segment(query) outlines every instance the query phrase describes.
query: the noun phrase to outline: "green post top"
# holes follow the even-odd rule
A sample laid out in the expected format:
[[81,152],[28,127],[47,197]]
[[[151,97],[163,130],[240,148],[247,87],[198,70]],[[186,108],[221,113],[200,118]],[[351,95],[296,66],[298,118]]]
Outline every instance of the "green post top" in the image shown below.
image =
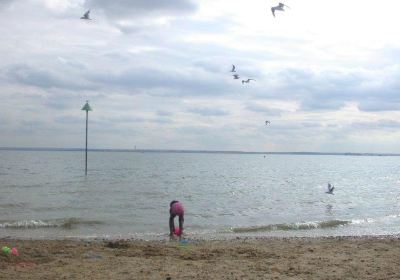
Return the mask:
[[87,100],[86,103],[82,108],[81,110],[88,111],[92,111],[92,109],[89,104]]

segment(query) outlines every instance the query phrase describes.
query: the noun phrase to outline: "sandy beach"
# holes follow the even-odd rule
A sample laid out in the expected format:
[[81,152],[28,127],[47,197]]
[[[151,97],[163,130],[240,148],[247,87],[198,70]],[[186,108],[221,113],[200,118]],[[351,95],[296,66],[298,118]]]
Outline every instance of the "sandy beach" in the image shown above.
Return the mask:
[[272,238],[254,239],[240,239],[220,241],[199,241],[189,240],[186,244],[175,241],[99,240],[90,241],[76,240],[16,240],[4,239],[0,240],[1,246],[16,246],[20,252],[19,256],[0,254],[0,279],[197,279],[400,279],[400,239],[393,237],[333,237],[331,238],[304,238],[276,239]]

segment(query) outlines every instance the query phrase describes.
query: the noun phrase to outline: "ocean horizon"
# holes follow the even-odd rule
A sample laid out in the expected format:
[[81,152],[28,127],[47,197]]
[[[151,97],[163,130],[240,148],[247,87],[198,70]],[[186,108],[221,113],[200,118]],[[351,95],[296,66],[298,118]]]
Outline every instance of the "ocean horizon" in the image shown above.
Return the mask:
[[[120,148],[116,149],[112,148],[88,148],[88,151],[97,152],[132,152],[155,153],[204,153],[237,154],[263,154],[280,155],[278,154],[287,155],[332,155],[355,156],[400,156],[400,153],[384,153],[350,152],[323,152],[301,151],[283,151],[279,152],[263,151],[247,151],[225,150],[202,150],[180,149],[126,149]],[[44,147],[0,147],[0,151],[67,151],[85,151],[85,148],[66,148]]]

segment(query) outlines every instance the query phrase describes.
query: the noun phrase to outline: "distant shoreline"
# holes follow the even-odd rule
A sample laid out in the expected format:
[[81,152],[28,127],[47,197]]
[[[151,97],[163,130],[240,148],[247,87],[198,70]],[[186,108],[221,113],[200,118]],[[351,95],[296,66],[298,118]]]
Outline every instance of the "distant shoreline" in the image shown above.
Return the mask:
[[[185,150],[163,149],[88,149],[88,151],[95,152],[123,152],[156,153],[191,153],[214,154],[251,154],[274,155],[327,155],[350,156],[400,156],[400,154],[394,153],[356,153],[348,152],[344,153],[324,152],[258,152],[238,151],[198,150]],[[84,148],[59,148],[45,147],[41,148],[35,147],[0,147],[0,151],[46,151],[71,152],[84,151]]]

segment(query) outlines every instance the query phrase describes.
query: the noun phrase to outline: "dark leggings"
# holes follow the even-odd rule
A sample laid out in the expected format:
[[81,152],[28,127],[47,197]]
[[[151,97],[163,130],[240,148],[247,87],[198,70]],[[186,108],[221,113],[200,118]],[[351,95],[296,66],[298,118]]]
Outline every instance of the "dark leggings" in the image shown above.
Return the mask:
[[[170,229],[170,233],[171,235],[173,234],[175,230],[174,219],[177,215],[170,214],[169,225]],[[179,228],[183,229],[184,220],[184,216],[183,215],[179,215]]]

